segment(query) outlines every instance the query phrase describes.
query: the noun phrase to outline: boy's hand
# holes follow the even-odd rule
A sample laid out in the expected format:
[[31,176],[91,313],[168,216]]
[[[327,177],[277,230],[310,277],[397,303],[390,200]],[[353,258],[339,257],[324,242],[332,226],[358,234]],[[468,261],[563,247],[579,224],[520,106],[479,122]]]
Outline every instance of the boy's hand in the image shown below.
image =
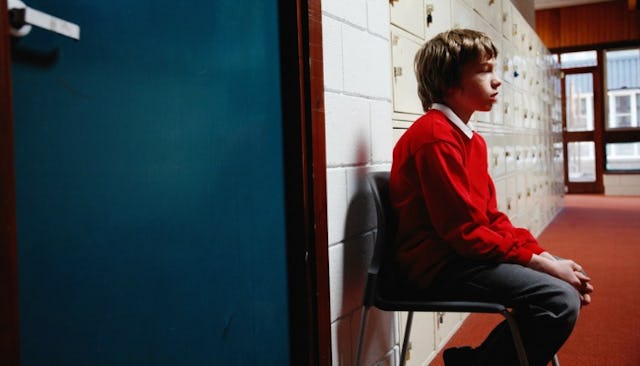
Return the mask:
[[584,273],[582,267],[577,263],[571,260],[563,259],[557,259],[545,253],[538,255],[534,255],[529,263],[529,267],[561,279],[570,284],[579,292],[582,304],[583,305],[588,305],[591,301],[591,294],[594,288],[590,283],[591,279]]
[[547,270],[545,272],[550,274],[567,282],[580,291],[583,281],[587,281],[591,280],[583,274],[581,266],[571,260],[562,259],[553,261],[549,260],[547,266],[546,264]]
[[591,303],[591,298],[590,294],[593,292],[594,288],[590,282],[590,278],[584,274],[584,272],[580,271],[575,274],[581,279],[581,287],[577,290],[579,291],[582,305],[587,305]]

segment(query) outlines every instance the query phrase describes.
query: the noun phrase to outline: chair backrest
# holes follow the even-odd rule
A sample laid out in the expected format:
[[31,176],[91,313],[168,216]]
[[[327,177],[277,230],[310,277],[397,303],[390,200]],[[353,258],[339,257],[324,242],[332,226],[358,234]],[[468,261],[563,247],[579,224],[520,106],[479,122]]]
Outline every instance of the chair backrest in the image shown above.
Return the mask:
[[369,265],[363,303],[369,306],[375,304],[375,299],[378,292],[387,283],[392,280],[392,272],[391,268],[392,256],[391,246],[395,237],[396,223],[396,219],[390,202],[389,191],[389,172],[371,172],[367,177],[375,206],[377,222],[377,228],[372,259]]

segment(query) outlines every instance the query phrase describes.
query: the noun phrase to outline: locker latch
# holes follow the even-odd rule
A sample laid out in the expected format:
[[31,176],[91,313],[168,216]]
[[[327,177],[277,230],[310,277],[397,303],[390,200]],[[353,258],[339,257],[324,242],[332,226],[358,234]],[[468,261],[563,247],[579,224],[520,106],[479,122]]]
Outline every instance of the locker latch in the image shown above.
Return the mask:
[[432,14],[434,10],[434,6],[432,4],[428,4],[427,3],[426,8],[427,17],[426,18],[427,26],[428,28],[433,21],[433,19]]

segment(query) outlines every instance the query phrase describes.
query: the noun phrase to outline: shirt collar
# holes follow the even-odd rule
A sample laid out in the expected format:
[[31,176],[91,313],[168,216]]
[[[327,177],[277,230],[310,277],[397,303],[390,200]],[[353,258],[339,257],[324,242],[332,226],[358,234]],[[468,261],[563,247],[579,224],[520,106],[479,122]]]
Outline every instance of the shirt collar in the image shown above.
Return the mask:
[[466,124],[459,118],[451,108],[446,105],[438,103],[433,103],[431,108],[437,110],[441,112],[458,128],[470,139],[473,137],[473,127],[470,122]]

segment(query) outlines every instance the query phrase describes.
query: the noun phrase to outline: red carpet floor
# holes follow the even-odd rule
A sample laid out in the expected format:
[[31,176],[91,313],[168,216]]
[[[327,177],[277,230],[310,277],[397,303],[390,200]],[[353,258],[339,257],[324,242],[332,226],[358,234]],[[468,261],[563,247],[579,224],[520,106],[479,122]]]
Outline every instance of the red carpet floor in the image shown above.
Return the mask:
[[[596,195],[566,195],[563,210],[539,237],[541,244],[552,253],[566,258],[570,258],[581,264],[590,276],[595,289],[592,298],[592,304],[583,308],[574,332],[559,353],[559,359],[562,366],[640,366],[640,197],[608,197]],[[477,346],[501,318],[500,316],[474,314],[469,317],[445,347],[466,345]],[[442,357],[440,353],[429,366],[443,366]]]

